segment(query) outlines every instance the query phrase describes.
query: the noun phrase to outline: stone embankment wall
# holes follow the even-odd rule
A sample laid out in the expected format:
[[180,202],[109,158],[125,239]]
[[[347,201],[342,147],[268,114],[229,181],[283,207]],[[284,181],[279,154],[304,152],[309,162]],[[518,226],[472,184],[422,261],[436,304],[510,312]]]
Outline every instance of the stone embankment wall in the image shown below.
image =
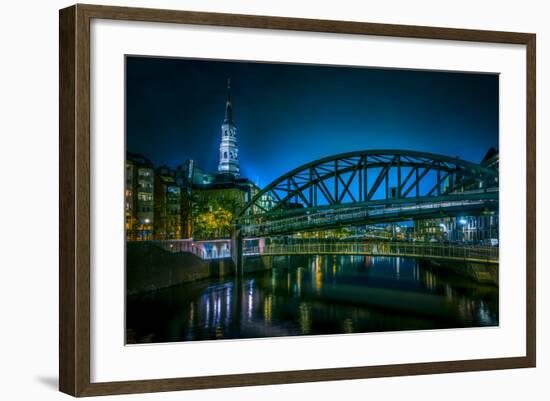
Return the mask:
[[[234,275],[236,271],[234,262],[230,257],[221,259],[204,260],[194,254],[185,252],[173,253],[162,249],[152,244],[144,242],[128,242],[126,250],[126,279],[127,295],[133,295],[194,281],[196,280]],[[255,256],[245,258],[244,273],[251,273],[270,269],[279,265],[284,257],[271,257]]]

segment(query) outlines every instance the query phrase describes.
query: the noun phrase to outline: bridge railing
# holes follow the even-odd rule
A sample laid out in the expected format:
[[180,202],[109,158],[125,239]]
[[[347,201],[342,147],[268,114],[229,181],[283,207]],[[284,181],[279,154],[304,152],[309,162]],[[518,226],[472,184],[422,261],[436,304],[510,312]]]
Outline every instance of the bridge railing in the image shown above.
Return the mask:
[[340,224],[360,220],[373,219],[388,216],[393,216],[405,213],[409,213],[452,208],[463,208],[486,204],[486,200],[471,200],[467,201],[448,201],[397,206],[385,207],[363,207],[359,208],[355,207],[335,209],[292,217],[258,223],[243,226],[242,231],[245,236],[262,235],[279,232],[297,231],[301,229],[310,228],[317,226],[324,226],[334,224]]
[[436,258],[456,260],[477,261],[492,263],[498,263],[499,253],[498,247],[464,246],[396,243],[389,242],[379,243],[336,243],[310,243],[288,244],[272,244],[261,247],[249,247],[244,249],[244,256],[263,255],[320,254],[364,255],[381,256],[403,256],[429,258]]
[[160,240],[148,241],[153,245],[171,253],[191,253],[205,260],[226,258],[231,256],[230,247],[230,240],[213,240],[197,241],[189,239],[181,239],[177,240]]

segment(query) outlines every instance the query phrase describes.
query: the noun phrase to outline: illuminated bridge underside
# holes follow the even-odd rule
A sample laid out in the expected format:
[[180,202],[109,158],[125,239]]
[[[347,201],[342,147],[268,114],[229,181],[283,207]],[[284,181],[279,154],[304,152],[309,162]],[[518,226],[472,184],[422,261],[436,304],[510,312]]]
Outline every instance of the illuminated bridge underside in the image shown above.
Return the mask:
[[266,256],[291,255],[359,255],[385,257],[410,257],[460,261],[464,262],[498,264],[499,258],[499,247],[464,247],[433,245],[423,244],[419,245],[415,244],[391,243],[386,242],[377,244],[369,243],[310,243],[283,245],[278,244],[245,249],[244,256],[255,256],[259,255]]
[[468,200],[446,201],[413,204],[395,205],[390,205],[383,207],[374,207],[370,206],[342,208],[330,210],[319,211],[303,215],[269,220],[243,226],[242,233],[245,237],[258,236],[281,235],[290,233],[322,230],[344,226],[373,224],[411,219],[420,219],[448,217],[467,214],[472,215],[498,210],[498,200],[486,199],[484,200]]
[[373,150],[347,153],[324,158],[304,165],[280,177],[257,194],[240,214],[237,220],[245,236],[270,235],[329,228],[344,225],[382,222],[395,220],[452,216],[463,213],[478,214],[498,210],[498,172],[473,163],[441,155],[419,152],[395,150]]

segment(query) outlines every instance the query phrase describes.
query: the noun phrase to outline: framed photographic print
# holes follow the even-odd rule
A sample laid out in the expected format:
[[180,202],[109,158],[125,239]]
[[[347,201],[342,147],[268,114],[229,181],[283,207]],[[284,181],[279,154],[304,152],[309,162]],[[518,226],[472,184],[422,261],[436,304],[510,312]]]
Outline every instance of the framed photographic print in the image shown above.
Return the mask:
[[163,391],[530,367],[535,367],[535,34],[83,5],[60,10],[60,391],[77,396]]

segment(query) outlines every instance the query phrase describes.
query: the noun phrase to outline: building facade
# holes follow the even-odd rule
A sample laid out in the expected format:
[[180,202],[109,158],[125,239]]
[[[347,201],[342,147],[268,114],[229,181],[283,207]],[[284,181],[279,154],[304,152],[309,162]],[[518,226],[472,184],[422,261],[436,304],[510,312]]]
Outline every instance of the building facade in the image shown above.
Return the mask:
[[[498,212],[488,212],[482,215],[474,216],[463,215],[463,216],[421,220],[415,221],[414,228],[414,235],[416,239],[426,241],[442,241],[446,240],[454,242],[459,242],[480,244],[497,244],[499,236],[499,216]],[[499,163],[499,152],[494,148],[490,148],[482,160],[480,164],[486,168],[498,171]],[[477,189],[476,183],[472,183],[470,188],[462,188],[465,189]]]
[[141,154],[128,153],[126,160],[125,195],[125,220],[126,238],[129,240],[149,240],[153,239],[154,227],[154,180],[155,174],[153,164]]
[[498,240],[499,236],[499,230],[498,213],[493,213],[477,216],[464,216],[421,220],[415,221],[414,230],[414,238],[421,241],[444,241],[459,242],[477,244],[489,243],[490,240]]
[[154,219],[155,223],[154,238],[158,240],[174,239],[178,239],[182,238],[182,192],[181,187],[177,184],[174,176],[174,172],[167,167],[162,167],[156,170],[155,179],[154,204]]

